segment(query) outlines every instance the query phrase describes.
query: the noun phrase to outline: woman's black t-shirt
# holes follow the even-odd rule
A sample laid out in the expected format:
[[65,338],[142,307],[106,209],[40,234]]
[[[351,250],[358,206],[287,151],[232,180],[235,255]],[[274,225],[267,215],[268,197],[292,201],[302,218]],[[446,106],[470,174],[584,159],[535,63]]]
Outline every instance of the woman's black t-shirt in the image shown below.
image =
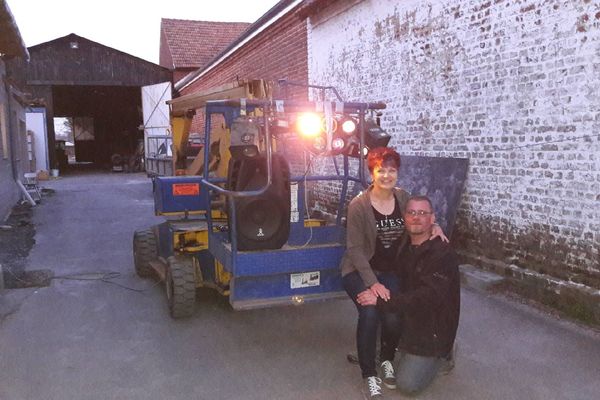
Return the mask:
[[395,198],[394,210],[388,215],[381,214],[372,206],[376,222],[377,232],[375,252],[370,261],[371,268],[375,271],[384,272],[394,270],[394,260],[400,243],[400,239],[404,231],[404,222],[397,199]]

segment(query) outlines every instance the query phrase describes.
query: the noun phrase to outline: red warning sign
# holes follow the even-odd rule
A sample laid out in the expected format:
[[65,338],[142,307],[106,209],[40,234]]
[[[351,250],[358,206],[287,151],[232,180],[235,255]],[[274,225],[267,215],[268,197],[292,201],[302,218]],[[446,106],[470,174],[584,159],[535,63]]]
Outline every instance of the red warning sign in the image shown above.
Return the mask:
[[172,190],[173,196],[190,196],[199,195],[200,191],[200,187],[199,183],[180,183],[178,184],[172,184]]

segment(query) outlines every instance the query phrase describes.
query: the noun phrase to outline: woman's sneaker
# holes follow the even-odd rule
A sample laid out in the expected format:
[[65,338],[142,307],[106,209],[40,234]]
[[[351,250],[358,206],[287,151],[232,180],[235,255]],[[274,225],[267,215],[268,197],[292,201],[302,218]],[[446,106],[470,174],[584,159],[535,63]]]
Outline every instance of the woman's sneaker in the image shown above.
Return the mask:
[[386,360],[381,365],[381,371],[383,375],[383,384],[389,389],[396,389],[396,380],[394,368],[390,361]]
[[365,396],[365,399],[383,399],[383,394],[381,386],[382,380],[376,376],[372,376],[364,379],[364,385],[363,392]]

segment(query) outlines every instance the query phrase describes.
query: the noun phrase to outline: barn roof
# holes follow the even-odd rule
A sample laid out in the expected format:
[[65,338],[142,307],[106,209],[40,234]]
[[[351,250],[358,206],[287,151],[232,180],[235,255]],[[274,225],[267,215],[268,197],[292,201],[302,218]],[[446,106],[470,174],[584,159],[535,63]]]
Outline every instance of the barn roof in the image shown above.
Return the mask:
[[160,69],[164,69],[159,65],[120,50],[107,46],[103,44],[78,35],[74,33],[67,34],[68,35],[35,45],[28,48],[30,52],[34,52],[43,48],[55,46],[62,42],[85,42],[97,47],[106,49],[106,50],[116,54],[119,54],[135,60],[141,63],[147,64]]
[[166,44],[172,58],[174,68],[198,68],[204,66],[248,28],[251,24],[239,22],[223,22],[199,21],[163,18],[161,21],[161,34],[166,40]]
[[29,59],[29,54],[19,31],[18,27],[6,1],[4,0],[0,0],[0,55],[20,56],[26,59]]
[[170,70],[146,60],[104,45],[74,34],[70,34],[59,38],[33,46],[28,48],[32,59],[27,65],[17,69],[24,73],[27,84],[32,85],[90,85],[113,86],[142,86],[172,80],[172,74]]

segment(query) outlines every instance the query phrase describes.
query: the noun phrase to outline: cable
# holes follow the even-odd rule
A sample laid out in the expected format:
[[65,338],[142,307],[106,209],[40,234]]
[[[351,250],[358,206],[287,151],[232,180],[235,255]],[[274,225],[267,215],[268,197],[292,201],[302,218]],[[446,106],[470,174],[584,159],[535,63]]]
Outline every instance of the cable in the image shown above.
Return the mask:
[[[306,180],[307,175],[312,165],[312,161],[314,157],[311,157],[309,160],[304,173],[303,175],[303,179]],[[304,156],[304,161],[306,165],[306,160],[307,152],[305,151],[303,152]]]
[[[158,281],[150,287],[144,289],[140,289],[134,288],[112,281],[114,279],[121,277],[121,272],[110,271],[108,272],[99,272],[83,273],[66,275],[56,276],[50,278],[51,280],[58,279],[64,280],[87,281],[99,281],[110,284],[129,290],[140,293],[147,291],[153,288],[163,281]],[[91,275],[96,275],[96,277],[85,277]]]
[[[138,289],[129,287],[112,281],[112,280],[121,276],[120,272],[109,271],[111,272],[98,272],[74,274],[69,275],[55,276],[48,277],[48,280],[62,279],[66,280],[89,281],[99,281],[115,285],[125,289],[141,293],[154,287],[160,283],[160,280],[150,287],[145,289]],[[22,284],[27,287],[38,287],[42,285],[36,284],[35,282],[23,279],[7,268],[5,271],[9,273],[11,277]],[[87,275],[100,275],[97,277],[84,277]]]
[[[305,212],[308,220],[310,219],[310,215],[308,207],[308,196],[307,179],[307,175],[310,169],[313,158],[312,156],[308,162],[306,170],[303,176],[304,184],[304,198]],[[312,241],[313,233],[313,229],[312,225],[309,225],[310,233],[309,237],[303,245],[299,246],[299,248],[304,248]],[[306,163],[307,152],[304,150],[304,162]]]

